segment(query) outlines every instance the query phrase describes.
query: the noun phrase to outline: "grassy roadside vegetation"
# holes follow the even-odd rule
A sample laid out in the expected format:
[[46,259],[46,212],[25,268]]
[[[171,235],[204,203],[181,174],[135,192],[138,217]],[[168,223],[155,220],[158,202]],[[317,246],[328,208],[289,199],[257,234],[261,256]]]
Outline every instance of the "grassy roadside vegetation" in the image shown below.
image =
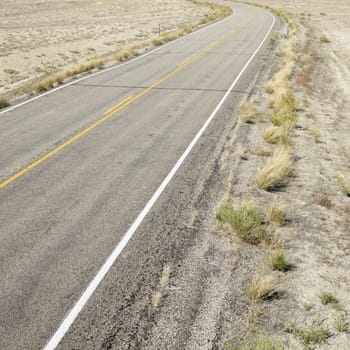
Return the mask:
[[0,99],[0,109],[10,106],[10,103],[15,97],[23,95],[35,95],[49,90],[67,82],[71,79],[78,75],[89,72],[96,69],[103,69],[106,64],[111,64],[125,61],[139,55],[147,49],[162,45],[194,31],[200,27],[214,21],[229,15],[231,11],[230,7],[220,5],[207,2],[202,2],[194,0],[187,0],[198,6],[203,6],[211,10],[206,16],[200,20],[189,24],[175,30],[161,33],[161,35],[126,47],[117,52],[106,55],[96,56],[70,69],[63,70],[40,79],[8,93]]
[[[253,277],[247,288],[246,296],[250,306],[250,315],[247,329],[243,337],[225,343],[225,349],[229,350],[244,349],[281,349],[286,349],[287,330],[283,333],[273,334],[262,325],[260,321],[263,317],[268,304],[266,300],[279,293],[275,293],[278,284],[279,272],[284,275],[297,266],[287,258],[282,238],[275,229],[287,224],[286,218],[287,214],[285,205],[283,201],[283,191],[288,185],[290,176],[293,172],[294,156],[294,149],[293,132],[298,123],[298,111],[300,103],[296,99],[294,92],[294,82],[298,59],[298,51],[301,44],[300,31],[291,14],[254,3],[254,5],[266,8],[285,21],[288,25],[288,35],[284,37],[284,43],[278,47],[277,55],[279,59],[279,63],[269,81],[265,83],[264,90],[267,108],[263,111],[257,112],[258,108],[253,103],[245,102],[240,109],[240,119],[242,123],[249,123],[260,122],[255,116],[262,113],[266,116],[262,119],[269,123],[261,135],[262,141],[269,145],[268,151],[261,152],[256,154],[266,157],[264,164],[256,170],[255,185],[265,204],[265,208],[260,209],[256,204],[253,210],[248,211],[246,201],[235,208],[231,202],[225,202],[217,211],[217,222],[226,224],[226,230],[251,244],[258,245],[266,252],[267,258],[263,272],[259,272],[259,277]],[[314,324],[311,329],[303,329],[296,326],[288,332],[305,345],[322,343],[329,337],[329,330]],[[271,38],[270,48],[276,47],[276,38]],[[279,197],[271,200],[271,194],[279,190]],[[266,211],[266,217],[256,214]],[[263,144],[259,149],[264,150]]]
[[[306,154],[312,158],[316,148],[325,149],[322,133],[312,125],[316,120],[315,116],[305,112],[308,101],[312,99],[315,87],[311,82],[312,71],[318,60],[322,61],[323,57],[319,57],[318,46],[309,45],[312,39],[297,15],[273,9],[263,5],[252,4],[268,9],[289,25],[288,35],[281,33],[272,37],[267,50],[275,49],[275,58],[278,62],[269,80],[260,89],[240,105],[239,116],[245,146],[249,151],[240,164],[242,169],[236,171],[237,177],[233,183],[233,190],[225,196],[225,202],[218,208],[216,219],[223,231],[233,237],[234,243],[246,251],[248,242],[251,246],[251,256],[261,254],[266,259],[256,269],[245,289],[246,300],[249,305],[246,330],[238,336],[229,337],[225,344],[226,350],[249,349],[326,349],[330,343],[337,348],[338,342],[345,342],[348,335],[348,311],[339,301],[344,295],[329,293],[330,288],[333,292],[334,280],[330,287],[314,291],[323,284],[303,285],[317,279],[329,282],[334,276],[321,276],[318,270],[321,265],[336,267],[339,263],[336,258],[330,261],[330,257],[321,251],[317,260],[305,259],[300,254],[309,254],[311,250],[324,249],[319,243],[320,236],[308,226],[310,217],[316,215],[304,203],[311,203],[310,197],[316,199],[318,204],[330,210],[338,205],[326,195],[318,195],[312,186],[314,182],[303,174],[305,167],[313,167],[314,161],[308,162],[301,158]],[[343,198],[350,197],[350,186],[348,171],[345,167],[336,173],[332,172],[332,179]],[[250,225],[252,239],[246,239],[247,232],[242,236],[242,220],[259,223],[265,238],[256,241],[256,225]],[[237,219],[238,215],[246,205],[247,197],[254,206],[254,212],[260,213],[259,220],[253,215],[246,220],[247,210]],[[331,219],[324,214],[316,230],[323,231],[323,223]],[[304,212],[289,210],[288,201],[292,202],[291,208],[297,208],[301,202]],[[328,38],[321,38],[316,31],[316,43],[329,43]],[[310,245],[301,250],[298,246],[306,243]],[[326,229],[322,239],[329,238]],[[306,174],[314,176],[314,172],[307,170]],[[327,248],[334,254],[331,243]],[[345,216],[350,212],[346,205]],[[334,225],[335,230],[341,221]],[[290,286],[298,291],[289,290]],[[313,301],[308,303],[303,300]],[[244,1],[236,1],[251,4]]]

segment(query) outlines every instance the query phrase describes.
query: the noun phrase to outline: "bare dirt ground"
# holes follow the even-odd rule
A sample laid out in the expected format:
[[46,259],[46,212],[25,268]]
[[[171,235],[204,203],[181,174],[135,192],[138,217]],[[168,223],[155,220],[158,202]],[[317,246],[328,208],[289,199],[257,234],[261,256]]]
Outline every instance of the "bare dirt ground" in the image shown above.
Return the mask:
[[[269,294],[259,309],[252,307],[251,313],[241,319],[246,324],[247,334],[240,328],[227,330],[228,340],[224,349],[350,349],[350,336],[349,332],[350,312],[350,128],[350,1],[309,1],[261,0],[257,3],[288,12],[299,28],[296,50],[296,63],[289,78],[291,87],[299,104],[297,126],[292,130],[293,160],[292,172],[286,187],[276,191],[265,191],[258,189],[255,180],[258,169],[262,167],[269,152],[273,152],[275,146],[265,143],[261,134],[267,128],[270,110],[267,104],[270,95],[263,91],[259,91],[249,97],[249,101],[261,112],[262,117],[257,121],[241,124],[234,132],[230,147],[240,158],[232,169],[233,175],[228,184],[228,196],[235,206],[245,198],[252,200],[265,212],[275,197],[284,204],[286,211],[286,226],[271,228],[273,234],[282,242],[288,260],[294,262],[294,267],[288,272],[271,271],[268,261],[269,251],[262,247],[259,267],[252,276],[272,275],[274,282],[273,292]],[[251,335],[256,338],[267,333],[269,346],[264,347],[260,344],[246,342]],[[279,39],[275,45],[278,51],[284,43]],[[237,247],[240,241],[234,238],[233,244]],[[258,256],[253,247],[250,256]],[[270,336],[277,337],[278,341],[274,343]],[[247,248],[245,243],[241,249],[246,252]],[[332,297],[326,301],[325,293]]]
[[162,31],[168,31],[196,21],[202,18],[211,11],[210,8],[196,5],[186,0],[155,0],[151,1],[137,0],[78,0],[74,1],[32,0],[1,0],[0,5],[0,95],[31,81],[34,78],[39,78],[79,64],[91,58],[117,51],[127,45],[157,36],[159,23]]

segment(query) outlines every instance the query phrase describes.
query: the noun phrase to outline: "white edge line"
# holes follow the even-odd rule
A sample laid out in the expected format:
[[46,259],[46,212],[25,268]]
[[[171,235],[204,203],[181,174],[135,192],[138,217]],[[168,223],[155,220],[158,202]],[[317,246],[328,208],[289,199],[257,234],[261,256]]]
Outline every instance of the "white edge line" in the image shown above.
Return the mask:
[[54,350],[60,342],[81,311],[110,269],[146,216],[166,187],[172,179],[195,145],[223,104],[249,65],[263,45],[269,36],[276,21],[274,16],[270,13],[273,19],[272,23],[266,35],[258,47],[254,52],[241,71],[228,89],[219,103],[179,159],[141,212],[125,234],[112,253],[98,272],[87,288],[63,321],[55,333],[49,341],[43,350]]
[[119,64],[113,66],[94,73],[89,74],[83,77],[72,81],[55,88],[32,98],[10,107],[0,112],[0,116],[6,113],[16,109],[20,107],[35,101],[43,97],[56,92],[60,90],[85,80],[110,71],[121,68],[144,58],[176,42],[184,39],[201,32],[221,23],[224,23],[234,15],[236,11],[234,9],[231,15],[222,20],[217,21],[204,27],[189,34],[180,37],[168,43],[162,45],[158,48],[152,49],[148,52],[144,54],[137,57],[131,59],[126,62]]

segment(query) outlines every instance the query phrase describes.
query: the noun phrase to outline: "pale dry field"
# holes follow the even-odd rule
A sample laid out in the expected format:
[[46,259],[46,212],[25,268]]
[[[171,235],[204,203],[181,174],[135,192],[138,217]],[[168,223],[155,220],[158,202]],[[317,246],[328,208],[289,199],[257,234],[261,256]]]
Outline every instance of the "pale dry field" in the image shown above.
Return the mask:
[[186,0],[73,0],[0,0],[0,94],[5,93],[29,81],[81,63],[90,58],[118,51],[127,45],[157,36],[159,23],[162,31],[171,30],[196,21],[204,17],[211,9],[196,5]]
[[275,8],[284,10],[300,16],[305,15],[305,19],[303,24],[307,27],[312,28],[321,35],[322,34],[328,35],[332,42],[331,49],[335,51],[338,56],[342,58],[342,64],[345,64],[349,70],[350,68],[350,0],[314,0],[304,1],[298,0],[294,1],[280,0],[260,0],[256,2],[262,4]]
[[[327,1],[323,0],[296,1],[274,0],[259,0],[259,3],[292,12],[300,26],[302,47],[299,48],[299,66],[294,75],[294,88],[300,103],[299,130],[295,132],[295,155],[297,160],[290,185],[282,196],[289,209],[290,217],[294,225],[280,232],[285,239],[288,254],[296,263],[296,268],[284,280],[280,288],[288,292],[288,299],[277,301],[272,309],[272,318],[276,323],[295,324],[302,329],[311,329],[313,324],[316,328],[329,330],[327,341],[309,347],[317,349],[350,349],[350,277],[349,273],[350,263],[350,54],[350,0]],[[339,306],[323,305],[320,298],[323,293],[329,293],[337,299]],[[289,348],[295,349],[305,348],[290,338]],[[330,41],[322,42],[322,35]],[[343,322],[344,328],[339,331],[339,327]]]

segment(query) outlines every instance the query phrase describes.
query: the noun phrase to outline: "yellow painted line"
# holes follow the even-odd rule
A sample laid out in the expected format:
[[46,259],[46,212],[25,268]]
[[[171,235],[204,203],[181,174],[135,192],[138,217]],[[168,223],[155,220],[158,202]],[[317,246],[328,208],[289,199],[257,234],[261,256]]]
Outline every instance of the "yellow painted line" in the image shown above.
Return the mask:
[[128,97],[122,101],[117,104],[106,111],[105,111],[104,115],[106,115],[112,113],[127,102],[134,97],[132,96],[130,96]]
[[187,59],[178,65],[178,67],[180,67],[184,66],[188,64],[194,60],[196,56],[193,57],[188,59]]
[[69,139],[40,158],[0,183],[0,189],[3,188],[42,163],[49,158],[53,156],[98,126],[135,101],[174,75],[193,62],[212,50],[231,36],[241,30],[251,22],[255,16],[254,14],[247,20],[243,22],[238,26],[220,39],[215,41],[202,51],[193,57],[185,61],[172,71],[136,95],[128,97],[105,112],[103,117],[99,119],[83,130]]

